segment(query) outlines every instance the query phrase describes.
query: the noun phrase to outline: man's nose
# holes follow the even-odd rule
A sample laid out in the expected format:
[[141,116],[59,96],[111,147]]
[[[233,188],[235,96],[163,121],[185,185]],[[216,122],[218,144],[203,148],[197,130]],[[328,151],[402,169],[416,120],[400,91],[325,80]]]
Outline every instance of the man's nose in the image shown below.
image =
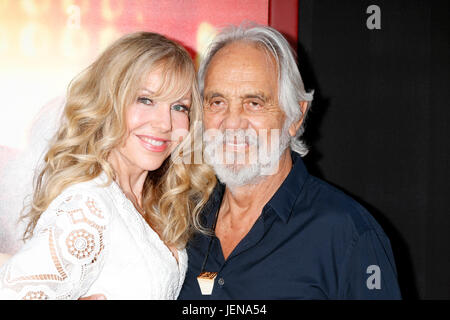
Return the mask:
[[238,104],[237,104],[230,106],[227,111],[223,124],[226,129],[243,129],[247,128],[248,124],[248,121],[244,114],[242,106]]
[[171,108],[169,104],[163,103],[158,103],[150,120],[150,123],[153,128],[157,129],[161,132],[170,132],[172,129]]

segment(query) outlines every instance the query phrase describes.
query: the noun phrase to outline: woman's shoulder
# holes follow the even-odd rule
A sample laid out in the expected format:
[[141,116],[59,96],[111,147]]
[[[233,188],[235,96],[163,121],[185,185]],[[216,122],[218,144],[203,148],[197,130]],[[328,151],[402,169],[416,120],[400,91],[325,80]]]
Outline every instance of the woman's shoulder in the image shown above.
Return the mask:
[[46,211],[42,215],[40,220],[46,216],[50,218],[54,218],[60,216],[68,216],[72,219],[87,219],[97,221],[103,224],[107,223],[114,214],[115,209],[114,200],[111,191],[111,184],[107,184],[107,180],[104,176],[100,176],[91,180],[74,184],[65,189],[51,202]]
[[72,194],[76,193],[81,194],[91,194],[94,196],[102,198],[107,198],[109,195],[109,189],[111,189],[111,181],[109,181],[105,173],[103,173],[98,176],[90,180],[76,183],[72,184],[61,192],[60,196]]
[[52,204],[63,201],[67,200],[68,197],[73,201],[79,200],[82,198],[89,197],[94,198],[98,201],[109,202],[111,197],[110,192],[111,186],[107,179],[105,174],[103,174],[91,180],[76,183],[69,186],[62,191],[52,202]]

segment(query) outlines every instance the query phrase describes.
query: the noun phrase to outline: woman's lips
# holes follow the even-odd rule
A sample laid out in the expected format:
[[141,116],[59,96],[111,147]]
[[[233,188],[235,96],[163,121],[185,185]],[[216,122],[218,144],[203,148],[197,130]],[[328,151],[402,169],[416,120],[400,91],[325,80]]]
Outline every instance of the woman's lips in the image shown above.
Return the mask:
[[144,148],[150,151],[159,152],[161,152],[165,150],[168,146],[168,142],[170,142],[170,140],[160,138],[152,136],[141,135],[137,135],[140,141]]

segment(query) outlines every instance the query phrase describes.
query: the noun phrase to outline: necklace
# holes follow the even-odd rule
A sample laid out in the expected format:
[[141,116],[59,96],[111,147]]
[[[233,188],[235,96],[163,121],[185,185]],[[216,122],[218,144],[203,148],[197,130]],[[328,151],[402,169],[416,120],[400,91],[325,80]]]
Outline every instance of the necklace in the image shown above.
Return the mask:
[[[218,272],[211,272],[205,271],[205,267],[210,253],[213,237],[214,236],[211,236],[209,242],[207,252],[201,267],[200,273],[197,277],[197,279],[202,295],[211,295],[214,285],[214,281],[217,276]],[[218,214],[220,210],[218,209],[215,215],[214,221],[212,229],[213,233],[215,231],[218,218]]]
[[128,197],[126,192],[125,192],[115,177],[114,181],[121,191],[124,196],[131,202],[136,210],[137,211],[143,216],[145,217],[146,215],[146,210],[141,206],[140,206],[138,202],[134,200],[133,199],[132,197]]
[[133,205],[138,212],[142,215],[144,216],[146,215],[146,211],[143,207],[139,206],[139,204],[127,197],[133,204]]

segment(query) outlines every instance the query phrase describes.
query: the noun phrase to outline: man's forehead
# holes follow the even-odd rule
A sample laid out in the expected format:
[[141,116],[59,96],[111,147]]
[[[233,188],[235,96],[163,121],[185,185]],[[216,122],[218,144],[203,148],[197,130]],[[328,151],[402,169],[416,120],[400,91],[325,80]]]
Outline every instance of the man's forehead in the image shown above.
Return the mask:
[[223,89],[231,89],[234,91],[239,91],[246,90],[255,91],[258,86],[260,91],[276,89],[277,85],[277,73],[274,61],[265,51],[252,45],[239,43],[229,45],[218,51],[211,61],[205,76],[205,84],[204,91],[206,95],[211,90],[215,91]]
[[276,81],[264,81],[263,79],[254,81],[248,80],[238,80],[221,78],[218,82],[213,80],[205,82],[204,93],[204,98],[208,99],[220,96],[233,96],[242,98],[249,97],[260,97],[268,99],[277,95],[277,85]]
[[218,97],[223,97],[229,95],[235,95],[241,98],[257,98],[265,100],[272,98],[272,96],[270,92],[265,91],[258,88],[240,88],[235,90],[231,90],[228,88],[215,90],[215,88],[211,88],[211,90],[206,91],[204,97],[206,99],[210,99]]
[[219,50],[212,58],[206,72],[206,77],[216,75],[216,69],[220,69],[221,72],[227,72],[231,74],[236,73],[245,76],[245,73],[251,72],[253,69],[257,68],[272,74],[277,72],[276,62],[274,57],[268,52],[259,46],[249,43],[236,42],[236,43],[229,44]]

